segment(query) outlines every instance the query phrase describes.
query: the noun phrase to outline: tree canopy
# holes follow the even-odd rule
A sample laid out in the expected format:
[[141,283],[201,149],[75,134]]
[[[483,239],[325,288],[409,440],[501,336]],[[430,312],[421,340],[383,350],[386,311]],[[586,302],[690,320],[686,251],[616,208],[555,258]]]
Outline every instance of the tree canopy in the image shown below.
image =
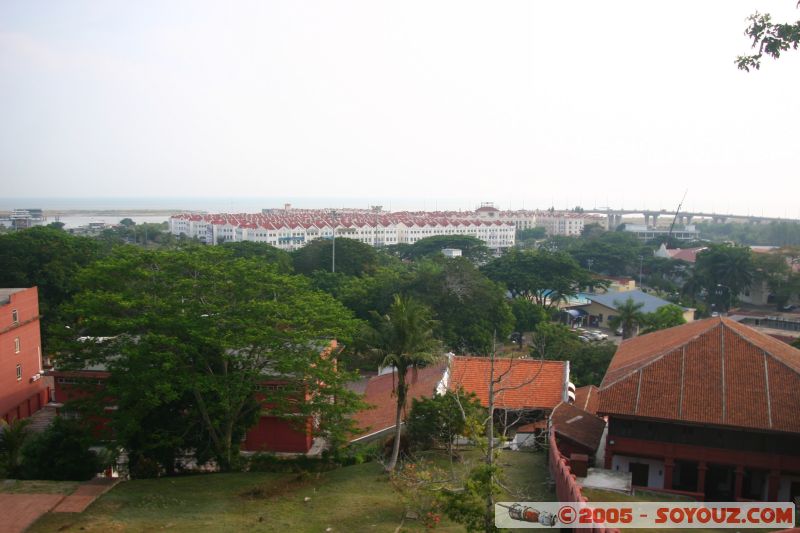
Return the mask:
[[[123,246],[108,257],[93,264],[81,273],[77,284],[82,288],[67,309],[72,329],[60,328],[61,345],[60,368],[83,368],[88,364],[103,364],[111,373],[105,394],[116,398],[118,407],[110,422],[124,444],[139,445],[143,442],[162,439],[181,449],[193,449],[200,459],[213,457],[223,469],[234,464],[239,442],[260,411],[265,410],[277,416],[300,414],[317,417],[320,434],[337,439],[350,427],[344,415],[358,405],[353,395],[342,386],[348,375],[337,371],[333,355],[322,353],[330,338],[348,340],[358,326],[346,309],[326,294],[312,290],[305,278],[278,273],[277,268],[257,258],[234,257],[234,251],[223,247],[195,247],[174,251],[152,251]],[[264,381],[277,376],[287,384],[274,390],[260,389]],[[176,434],[163,435],[166,425],[185,430],[189,436],[175,440]],[[103,342],[82,342],[75,337],[104,338]]]
[[504,285],[513,297],[520,297],[529,299],[539,305],[549,309],[568,298],[577,294],[581,287],[586,286],[590,281],[589,273],[578,265],[576,261],[566,253],[549,251],[541,249],[536,251],[523,251],[512,249],[504,255],[483,266],[482,271],[491,279]]
[[763,14],[756,12],[748,18],[749,24],[745,31],[745,35],[751,39],[751,46],[756,52],[750,55],[738,56],[736,60],[737,67],[748,72],[751,68],[760,69],[761,65],[761,60],[765,54],[775,59],[779,58],[782,53],[792,49],[797,50],[800,43],[800,20],[793,23],[774,23],[770,14]]
[[[349,238],[337,238],[335,244],[335,272],[353,276],[361,276],[373,272],[378,263],[377,253],[371,245]],[[302,274],[309,275],[316,271],[324,271],[331,272],[333,264],[333,240],[317,239],[292,253],[295,271]]]

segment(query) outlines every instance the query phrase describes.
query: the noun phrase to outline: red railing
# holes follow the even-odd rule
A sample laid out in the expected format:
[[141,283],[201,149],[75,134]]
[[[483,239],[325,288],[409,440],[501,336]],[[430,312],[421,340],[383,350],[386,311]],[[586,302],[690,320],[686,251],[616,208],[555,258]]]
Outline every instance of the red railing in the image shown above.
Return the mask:
[[[582,495],[581,488],[571,471],[568,460],[559,452],[554,434],[551,432],[549,439],[549,464],[550,474],[555,483],[557,497],[560,503],[575,503],[580,505],[589,507],[587,498]],[[589,529],[603,533],[618,533],[619,529],[614,529],[594,526],[581,529]]]
[[8,424],[14,420],[27,418],[43,408],[47,404],[50,399],[50,389],[46,388],[37,392],[18,404],[16,407],[6,412],[2,417]]

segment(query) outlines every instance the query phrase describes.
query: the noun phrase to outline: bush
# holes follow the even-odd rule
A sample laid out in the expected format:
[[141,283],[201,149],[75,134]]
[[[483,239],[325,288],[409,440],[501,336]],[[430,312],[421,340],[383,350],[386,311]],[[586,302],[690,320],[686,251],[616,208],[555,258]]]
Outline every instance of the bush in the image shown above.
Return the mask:
[[104,466],[98,455],[91,451],[92,437],[89,429],[83,426],[77,421],[58,417],[43,433],[31,437],[22,451],[22,469],[25,477],[31,479],[66,480],[84,481],[89,479],[102,470]]
[[308,457],[303,455],[295,457],[286,458],[282,458],[270,453],[257,453],[250,457],[246,467],[249,471],[264,472],[286,473],[317,472],[326,470],[330,468],[330,464],[319,458]]
[[134,462],[133,459],[129,465],[131,478],[136,479],[150,479],[159,477],[161,472],[161,468],[157,461],[149,458],[140,456]]

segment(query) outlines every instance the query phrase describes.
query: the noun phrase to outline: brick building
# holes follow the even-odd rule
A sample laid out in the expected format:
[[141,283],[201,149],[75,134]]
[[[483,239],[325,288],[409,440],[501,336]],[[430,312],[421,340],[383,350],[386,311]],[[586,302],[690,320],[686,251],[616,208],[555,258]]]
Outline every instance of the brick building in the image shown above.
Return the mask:
[[28,417],[48,402],[48,389],[42,377],[42,362],[38,297],[37,287],[29,288],[0,288],[0,416],[7,421]]
[[[282,414],[278,416],[273,406],[266,401],[264,392],[258,398],[261,403],[261,412],[256,423],[247,432],[241,444],[242,451],[262,452],[307,453],[312,448],[314,437],[314,417],[298,414]],[[59,404],[63,404],[102,392],[106,381],[112,375],[104,365],[96,365],[79,370],[54,370],[50,372],[54,379],[54,399]],[[260,386],[262,391],[287,387],[298,389],[297,402],[310,399],[309,393],[289,377],[273,377],[266,375]],[[323,355],[334,357],[340,347],[335,340],[330,340],[322,351]],[[98,416],[96,430],[100,433],[106,430],[109,419]],[[105,409],[108,413],[116,408],[113,398],[108,398]]]
[[696,498],[717,501],[753,500],[790,501],[800,495],[800,351],[769,336],[726,318],[711,318],[623,341],[612,360],[599,390],[598,415],[607,415],[609,422],[605,453],[605,467],[632,473],[632,485],[686,493]]

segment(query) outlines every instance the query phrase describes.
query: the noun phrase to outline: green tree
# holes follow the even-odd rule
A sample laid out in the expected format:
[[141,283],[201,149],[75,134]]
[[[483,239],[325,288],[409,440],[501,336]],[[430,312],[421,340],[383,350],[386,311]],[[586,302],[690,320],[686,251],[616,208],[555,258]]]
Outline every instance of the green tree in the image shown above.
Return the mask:
[[494,334],[504,339],[513,330],[514,318],[502,288],[488,278],[466,258],[451,258],[440,257],[418,263],[415,269],[415,276],[406,290],[433,310],[437,321],[439,336],[452,351],[485,354],[491,349]]
[[589,273],[579,266],[577,262],[565,253],[542,250],[532,251],[523,251],[512,249],[501,257],[494,260],[482,267],[482,271],[491,279],[504,284],[513,298],[523,297],[549,309],[577,294],[581,287],[587,285],[590,279]]
[[735,303],[738,295],[749,288],[754,278],[754,265],[751,251],[747,247],[724,244],[712,244],[705,250],[698,253],[695,265],[695,271],[696,281],[705,295],[705,300],[717,309],[729,309],[731,305]]
[[[202,430],[211,453],[223,470],[234,466],[239,442],[260,411],[291,420],[301,419],[294,414],[317,417],[320,435],[339,441],[350,428],[346,415],[359,406],[355,396],[343,387],[348,375],[337,371],[335,359],[321,352],[330,338],[347,339],[357,327],[348,311],[328,295],[312,290],[305,278],[278,274],[276,267],[255,258],[234,258],[233,251],[222,247],[193,247],[181,250],[146,250],[126,246],[81,272],[79,283],[83,289],[70,305],[71,330],[62,330],[63,341],[59,366],[83,369],[88,364],[104,364],[111,373],[107,389],[99,394],[116,398],[119,407],[112,415],[112,425],[133,440],[138,423],[171,403]],[[261,384],[271,376],[280,376],[288,385],[274,390],[261,390]],[[106,338],[104,342],[79,342],[74,335]]]
[[429,449],[438,445],[444,445],[451,456],[453,451],[453,444],[455,437],[466,435],[468,418],[485,417],[485,411],[473,393],[467,394],[460,390],[456,392],[448,391],[443,395],[436,395],[431,398],[412,399],[412,406],[406,421],[407,433],[411,445],[421,449]]
[[782,53],[791,49],[797,50],[800,43],[800,20],[793,23],[774,23],[770,14],[761,14],[757,12],[748,17],[749,24],[745,31],[745,35],[751,39],[751,47],[757,51],[751,55],[737,56],[736,63],[738,68],[749,72],[751,68],[760,69],[762,56],[765,54],[777,60]]
[[394,301],[386,315],[378,317],[378,323],[371,336],[371,346],[382,358],[384,366],[392,366],[395,370],[397,379],[395,389],[396,402],[395,431],[392,453],[389,462],[386,467],[387,471],[393,471],[398,461],[402,428],[402,414],[406,406],[408,389],[407,374],[427,365],[435,360],[439,353],[439,343],[434,335],[435,324],[429,309],[417,300],[396,295]]
[[75,279],[79,270],[96,259],[100,253],[100,247],[94,239],[73,236],[63,231],[52,228],[36,227],[0,236],[0,287],[26,287],[37,286],[39,293],[39,308],[42,318],[43,344],[48,345],[47,330],[59,321],[58,316],[59,308],[80,286]]
[[637,303],[630,297],[623,302],[615,301],[616,313],[614,316],[609,318],[609,325],[614,329],[622,328],[622,335],[623,339],[628,339],[636,335],[640,326],[645,323],[645,317],[641,310],[643,303]]
[[[335,250],[335,272],[353,276],[361,276],[373,272],[378,262],[377,253],[371,245],[360,242],[354,239],[341,237],[336,239]],[[318,270],[331,272],[333,263],[333,240],[317,239],[292,253],[296,272],[308,275]]]
[[294,272],[292,256],[287,252],[266,243],[247,241],[239,242],[225,242],[222,247],[231,251],[234,258],[254,258],[269,264],[275,265],[279,273],[290,274]]
[[562,324],[549,322],[543,322],[538,324],[533,334],[531,354],[532,356],[550,360],[565,360],[570,359],[570,355],[580,347],[581,343],[576,334],[568,327]]
[[9,424],[0,418],[0,477],[19,478],[21,473],[21,452],[27,440],[28,442],[30,435],[29,427],[30,419],[18,419],[14,420]]
[[583,343],[569,353],[567,358],[570,363],[570,380],[577,386],[595,385],[599,386],[613,357],[617,347],[613,342],[594,342],[592,343]]
[[523,298],[516,298],[511,301],[511,309],[515,319],[515,330],[519,332],[528,332],[533,331],[540,323],[549,321],[549,312],[542,306],[538,305],[531,301]]
[[630,233],[624,232],[604,232],[591,237],[578,239],[569,250],[570,255],[581,265],[587,265],[591,261],[593,271],[613,276],[639,275],[640,257],[652,257],[652,249],[642,245],[636,237]]
[[462,250],[462,256],[477,264],[483,263],[491,257],[491,253],[484,242],[478,238],[466,235],[443,235],[423,238],[410,245],[391,247],[390,251],[402,259],[417,260],[441,255],[441,250],[447,248],[456,248]]
[[679,306],[671,304],[658,308],[655,312],[644,314],[642,324],[646,328],[640,333],[644,334],[681,325],[686,323],[684,316],[684,310]]

